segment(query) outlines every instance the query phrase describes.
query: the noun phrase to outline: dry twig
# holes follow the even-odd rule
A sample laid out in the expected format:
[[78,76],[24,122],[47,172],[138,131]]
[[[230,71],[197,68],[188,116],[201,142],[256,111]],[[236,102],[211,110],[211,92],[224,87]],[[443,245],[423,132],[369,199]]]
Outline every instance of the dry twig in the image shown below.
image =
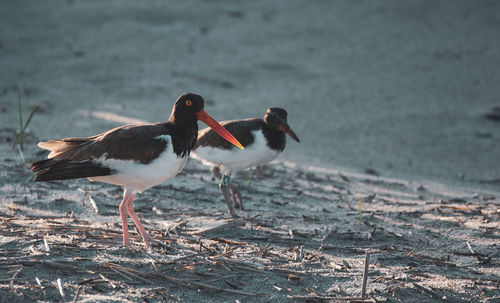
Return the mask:
[[361,297],[365,298],[366,296],[366,289],[367,285],[368,273],[370,257],[370,253],[368,252],[366,252],[364,264],[364,270],[363,275],[362,286]]
[[180,279],[169,276],[164,276],[166,279],[179,284],[182,285],[188,284],[199,287],[214,290],[219,291],[236,294],[250,296],[269,296],[268,294],[260,293],[252,293],[243,291],[227,289],[218,287],[211,285],[206,284],[187,280],[183,279]]

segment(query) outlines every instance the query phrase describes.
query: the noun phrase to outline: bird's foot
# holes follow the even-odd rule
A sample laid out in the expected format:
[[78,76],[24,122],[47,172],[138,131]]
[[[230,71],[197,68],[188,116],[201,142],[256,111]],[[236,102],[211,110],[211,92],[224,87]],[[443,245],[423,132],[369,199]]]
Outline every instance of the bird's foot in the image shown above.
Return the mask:
[[243,210],[243,208],[241,194],[238,188],[237,188],[231,184],[229,184],[229,188],[231,193],[231,197],[234,207],[238,209]]
[[242,218],[238,215],[233,211],[234,212],[230,212],[230,214],[232,218],[233,219],[237,219]]
[[164,246],[164,243],[160,241],[155,239],[148,234],[147,233],[143,239],[144,245],[149,249],[153,247],[154,246]]

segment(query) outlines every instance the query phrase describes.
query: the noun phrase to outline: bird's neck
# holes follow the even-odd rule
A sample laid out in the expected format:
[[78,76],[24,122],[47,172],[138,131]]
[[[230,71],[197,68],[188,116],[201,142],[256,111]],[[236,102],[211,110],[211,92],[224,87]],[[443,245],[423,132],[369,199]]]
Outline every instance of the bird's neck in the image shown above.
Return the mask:
[[262,128],[263,133],[265,137],[267,140],[267,144],[270,148],[279,152],[283,151],[285,147],[286,143],[286,138],[284,132],[278,129],[272,127],[265,123]]
[[184,117],[182,118],[176,117],[172,114],[168,122],[170,135],[172,140],[174,154],[175,152],[178,157],[184,157],[188,156],[191,150],[194,146],[197,140],[198,126],[196,119],[190,119],[190,117]]

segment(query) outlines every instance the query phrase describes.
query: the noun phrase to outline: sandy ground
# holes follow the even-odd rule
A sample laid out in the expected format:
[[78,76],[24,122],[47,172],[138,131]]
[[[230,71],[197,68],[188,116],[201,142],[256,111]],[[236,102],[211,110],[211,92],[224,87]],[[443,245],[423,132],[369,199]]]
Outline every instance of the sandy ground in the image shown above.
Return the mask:
[[[322,301],[457,302],[499,302],[500,122],[485,117],[498,104],[500,72],[499,1],[404,2],[398,1],[184,1],[167,5],[162,1],[2,1],[0,17],[0,301],[121,301],[240,302]],[[269,106],[283,106],[289,111],[289,123],[303,142],[290,141],[280,160],[264,168],[241,173],[237,178],[245,196],[246,210],[240,213],[242,220],[230,221],[215,182],[206,168],[191,159],[180,176],[137,197],[136,210],[154,236],[166,245],[145,251],[136,232],[133,249],[122,249],[118,212],[121,189],[84,180],[34,184],[26,163],[47,156],[35,146],[39,140],[95,134],[134,119],[160,122],[168,116],[173,100],[183,91],[199,92],[207,101],[206,110],[218,120],[261,116]],[[13,133],[18,124],[17,91],[21,94],[25,115],[38,104],[41,108],[31,123],[24,149],[24,160],[13,145]],[[371,255],[366,299],[360,298],[364,258],[367,251]],[[57,279],[61,281],[64,297],[58,292]],[[362,221],[359,217],[359,199],[362,203]]]
[[[13,155],[1,160],[1,189],[0,296],[3,301],[156,302],[283,302],[287,301],[394,302],[496,302],[500,299],[499,200],[500,193],[483,191],[474,193],[448,187],[440,187],[343,172],[299,167],[292,163],[282,162],[242,173],[237,176],[245,201],[245,210],[239,212],[242,220],[230,220],[215,181],[207,169],[193,159],[179,176],[138,196],[134,207],[154,237],[164,244],[151,250],[144,249],[139,235],[133,231],[133,249],[121,248],[121,231],[117,207],[122,193],[120,188],[85,181],[34,183],[26,165]],[[360,298],[365,255],[368,251],[370,257],[366,298]],[[24,154],[28,160],[37,157],[38,152],[33,147]],[[10,145],[1,144],[2,154],[9,154]],[[57,279],[61,280],[64,297],[58,292]],[[360,199],[362,204],[362,218],[358,215]]]

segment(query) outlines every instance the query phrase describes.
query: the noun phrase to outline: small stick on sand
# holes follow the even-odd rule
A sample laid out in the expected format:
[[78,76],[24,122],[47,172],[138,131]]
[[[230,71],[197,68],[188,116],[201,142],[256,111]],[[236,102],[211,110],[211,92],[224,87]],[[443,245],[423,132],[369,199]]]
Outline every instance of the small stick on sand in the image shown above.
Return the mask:
[[158,268],[156,267],[156,263],[158,263],[158,259],[157,259],[151,255],[144,251],[141,251],[150,258],[150,261],[155,270],[158,271]]
[[266,269],[265,268],[265,265],[260,263],[249,261],[240,260],[225,258],[221,257],[217,257],[217,259],[216,260],[224,262],[231,263],[248,266],[248,267],[255,268],[262,270]]
[[[215,241],[227,244],[239,245],[241,246],[248,245],[248,243],[246,242],[241,242],[230,240],[229,240],[222,238],[211,238],[212,241]],[[201,242],[201,239],[200,240]]]
[[364,270],[363,275],[362,286],[361,297],[365,298],[366,296],[366,289],[367,285],[368,273],[370,257],[370,253],[368,252],[367,251],[365,255]]
[[21,271],[23,268],[22,264],[20,267],[15,273],[10,280],[10,285],[11,291],[15,293],[14,288],[14,281],[17,276]]
[[341,173],[339,172],[338,174],[340,178],[346,182],[350,182],[350,179]]
[[468,248],[471,253],[471,254],[476,255],[476,253],[472,248],[469,242],[467,240],[466,243]]
[[412,283],[416,288],[425,292],[429,294],[433,297],[439,300],[442,300],[442,297],[440,296],[435,292],[427,288],[416,283]]
[[[208,254],[212,251],[209,250],[207,250],[202,252],[189,255],[185,255],[185,256],[174,259],[169,261],[163,262],[160,263],[163,265],[176,263],[178,262],[186,259],[200,256]],[[208,249],[203,244],[202,247]]]
[[320,241],[321,243],[329,236],[331,232],[328,226],[327,226],[325,230],[325,232],[323,236]]
[[345,297],[323,296],[313,296],[289,295],[286,297],[297,300],[314,301],[323,300],[321,301],[340,302],[344,301],[353,302],[374,302],[373,298],[351,297]]
[[44,236],[43,240],[45,248],[46,251],[49,252],[50,252],[50,247],[47,240],[45,236]]
[[116,285],[110,280],[101,274],[99,274],[100,278],[105,281],[109,283],[110,284],[112,288],[116,288]]
[[[125,267],[118,264],[113,263],[109,263],[108,262],[107,267],[113,270],[118,273],[120,273],[121,272],[123,276],[127,276],[128,275],[140,280],[146,283],[153,284],[155,283],[151,281],[138,275],[140,274],[144,274],[142,272]],[[133,279],[128,278],[131,280]]]
[[170,281],[175,282],[182,285],[188,284],[199,287],[213,290],[225,292],[242,295],[253,296],[269,296],[268,294],[260,293],[252,293],[243,291],[220,288],[215,286],[182,279],[178,279],[170,276],[165,276],[166,279]]
[[72,302],[75,303],[76,303],[79,297],[81,290],[83,287],[83,285],[78,285],[75,296]]
[[99,210],[95,201],[93,198],[90,193],[87,193],[89,201],[92,207],[93,207],[96,214],[99,213]]
[[133,279],[128,276],[117,270],[112,267],[108,267],[112,270],[119,275],[131,281],[133,281]]
[[349,263],[347,261],[343,260],[342,261],[342,262],[345,268],[346,266],[347,269],[351,269],[351,267]]
[[150,254],[142,250],[139,252],[141,252],[146,255],[150,258],[151,258],[153,263],[160,263],[160,262],[157,258]]
[[63,299],[63,301],[65,297],[63,289],[62,282],[60,278],[58,278],[57,281],[57,286],[60,294]]

